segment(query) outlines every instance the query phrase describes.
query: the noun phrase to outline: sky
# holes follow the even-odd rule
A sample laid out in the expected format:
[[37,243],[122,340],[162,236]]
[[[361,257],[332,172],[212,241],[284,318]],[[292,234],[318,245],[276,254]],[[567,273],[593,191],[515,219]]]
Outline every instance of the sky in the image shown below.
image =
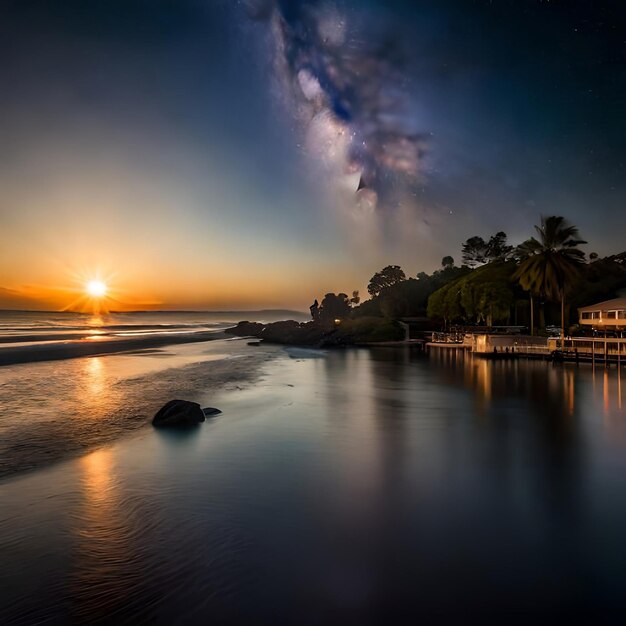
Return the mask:
[[96,278],[108,282],[112,309],[219,309],[285,307],[303,309],[326,292],[365,290],[370,275],[387,264],[400,264],[409,276],[436,269],[448,253],[460,262],[460,244],[469,237],[504,230],[513,244],[527,238],[541,215],[562,214],[579,226],[590,253],[609,254],[626,250],[626,10],[621,2],[503,0],[413,1],[141,0],[3,0],[0,9],[0,308],[56,309],[79,305],[85,282]]

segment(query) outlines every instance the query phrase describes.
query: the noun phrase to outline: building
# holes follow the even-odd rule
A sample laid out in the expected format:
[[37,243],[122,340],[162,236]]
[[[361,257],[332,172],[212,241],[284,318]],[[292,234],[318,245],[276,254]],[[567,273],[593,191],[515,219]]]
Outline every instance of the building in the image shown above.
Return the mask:
[[579,324],[584,327],[591,327],[595,330],[618,331],[626,331],[626,298],[618,298],[585,307],[579,308]]

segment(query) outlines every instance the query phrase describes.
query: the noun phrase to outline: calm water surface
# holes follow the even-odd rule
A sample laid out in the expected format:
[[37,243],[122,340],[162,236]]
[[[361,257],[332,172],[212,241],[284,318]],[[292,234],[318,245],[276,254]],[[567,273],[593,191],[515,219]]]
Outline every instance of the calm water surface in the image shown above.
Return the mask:
[[262,379],[243,389],[227,389],[200,399],[223,409],[224,414],[192,431],[172,433],[141,429],[135,435],[78,457],[0,483],[0,623],[49,621],[193,623],[200,621],[314,624],[341,623],[465,623],[496,616],[508,623],[539,617],[583,617],[591,623],[619,623],[626,605],[626,411],[618,372],[530,362],[493,362],[465,359],[453,354],[424,358],[406,349],[345,350],[318,354],[270,348],[276,353],[262,365]]

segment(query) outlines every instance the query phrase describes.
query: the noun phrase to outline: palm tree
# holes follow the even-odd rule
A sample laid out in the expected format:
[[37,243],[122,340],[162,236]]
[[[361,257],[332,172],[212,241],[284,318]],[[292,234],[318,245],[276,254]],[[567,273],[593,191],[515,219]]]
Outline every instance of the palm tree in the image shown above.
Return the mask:
[[565,298],[579,274],[584,258],[584,252],[577,247],[587,242],[580,239],[578,228],[559,216],[541,217],[541,226],[535,226],[539,239],[532,237],[521,246],[524,257],[513,277],[518,279],[521,287],[531,293],[531,307],[533,295],[541,295],[553,301],[561,301],[561,345],[564,346],[565,328]]
[[[517,261],[522,262],[536,253],[537,247],[536,248],[537,241],[531,237],[531,238],[518,245],[515,250],[514,257]],[[531,287],[519,274],[519,269],[513,274],[513,278],[518,280],[524,290],[528,291],[529,295],[530,313],[530,332],[531,336],[534,336],[534,298],[540,294],[534,292]]]

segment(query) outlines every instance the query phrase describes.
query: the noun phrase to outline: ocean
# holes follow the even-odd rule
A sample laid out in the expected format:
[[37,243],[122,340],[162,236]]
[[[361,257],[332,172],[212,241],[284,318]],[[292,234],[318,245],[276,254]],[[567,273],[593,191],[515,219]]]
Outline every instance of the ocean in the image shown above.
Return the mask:
[[144,311],[111,313],[100,315],[72,312],[24,311],[0,310],[0,347],[8,343],[63,341],[93,337],[101,337],[130,338],[137,335],[159,335],[177,333],[188,333],[219,330],[232,326],[242,320],[269,322],[285,319],[305,320],[306,316],[301,312],[284,310],[233,311]]

